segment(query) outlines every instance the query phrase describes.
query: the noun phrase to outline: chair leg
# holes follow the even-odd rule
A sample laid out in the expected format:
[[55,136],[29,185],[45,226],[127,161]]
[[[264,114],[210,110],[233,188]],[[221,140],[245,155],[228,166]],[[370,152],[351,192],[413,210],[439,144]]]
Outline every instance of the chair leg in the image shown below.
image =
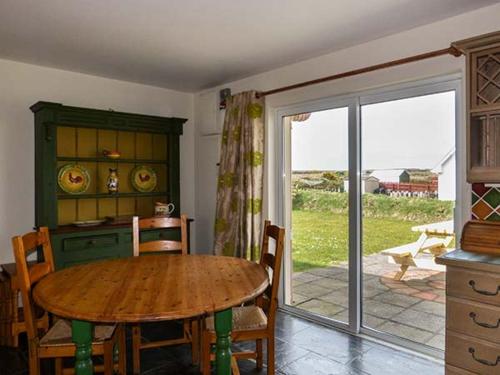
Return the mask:
[[261,370],[263,367],[263,348],[262,343],[263,345],[262,339],[257,339],[256,342],[256,366],[258,370]]
[[29,347],[29,374],[32,375],[40,375],[40,363],[38,355],[37,348],[36,344],[30,344]]
[[270,334],[270,335],[267,339],[267,375],[274,375],[275,373],[275,341],[274,332]]
[[55,360],[55,375],[63,375],[63,358],[60,357],[56,357]]
[[119,374],[122,375],[126,375],[126,335],[125,326],[121,325],[123,326],[120,326],[119,339],[119,353],[118,364]]
[[114,369],[114,342],[110,340],[108,340],[103,344],[104,346],[104,375],[113,375]]
[[231,358],[231,369],[232,375],[240,375],[240,373],[237,361],[235,357],[233,355]]
[[199,322],[198,318],[196,318],[191,321],[191,342],[192,356],[192,360],[193,364],[199,364],[200,358],[200,341]]
[[141,366],[140,365],[140,355],[141,335],[141,331],[140,326],[141,325],[137,324],[132,326],[132,343],[133,365],[133,374],[135,375],[139,375]]
[[211,366],[210,359],[210,335],[206,332],[202,332],[201,338],[202,340],[201,346],[202,362],[201,360],[202,374],[205,375],[210,375],[210,364]]

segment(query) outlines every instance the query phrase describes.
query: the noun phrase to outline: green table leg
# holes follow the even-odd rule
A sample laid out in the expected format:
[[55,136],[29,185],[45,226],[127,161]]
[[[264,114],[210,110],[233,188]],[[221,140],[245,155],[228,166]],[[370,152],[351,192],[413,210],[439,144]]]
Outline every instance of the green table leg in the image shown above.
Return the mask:
[[231,340],[232,318],[232,308],[215,313],[215,317],[216,343],[216,375],[231,375]]
[[72,339],[76,346],[75,361],[75,375],[93,375],[92,350],[92,323],[84,321],[74,320],[72,322]]

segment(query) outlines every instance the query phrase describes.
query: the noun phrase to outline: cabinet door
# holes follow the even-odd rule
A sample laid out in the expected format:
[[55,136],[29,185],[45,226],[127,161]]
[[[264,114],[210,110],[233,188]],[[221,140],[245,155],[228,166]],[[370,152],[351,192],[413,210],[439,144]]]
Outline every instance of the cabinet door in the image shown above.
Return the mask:
[[469,145],[468,149],[469,155],[469,169],[468,178],[469,182],[500,182],[500,113],[489,112],[483,113],[471,114],[469,126]]
[[471,66],[470,75],[471,82],[470,89],[471,89],[470,104],[471,110],[491,110],[500,108],[500,47],[498,47],[471,53]]

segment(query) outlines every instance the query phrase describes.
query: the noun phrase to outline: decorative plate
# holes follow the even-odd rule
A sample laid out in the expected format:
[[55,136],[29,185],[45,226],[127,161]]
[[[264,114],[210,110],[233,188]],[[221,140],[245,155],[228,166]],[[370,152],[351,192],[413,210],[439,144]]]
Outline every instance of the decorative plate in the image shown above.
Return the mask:
[[59,169],[58,178],[58,183],[61,189],[65,192],[71,194],[81,194],[85,192],[88,188],[90,183],[90,175],[87,169],[81,165],[73,164],[68,164],[63,166]]
[[154,190],[157,184],[157,176],[155,171],[151,168],[147,166],[136,166],[131,172],[130,179],[131,177],[131,182],[133,186],[137,191],[142,192],[150,192]]

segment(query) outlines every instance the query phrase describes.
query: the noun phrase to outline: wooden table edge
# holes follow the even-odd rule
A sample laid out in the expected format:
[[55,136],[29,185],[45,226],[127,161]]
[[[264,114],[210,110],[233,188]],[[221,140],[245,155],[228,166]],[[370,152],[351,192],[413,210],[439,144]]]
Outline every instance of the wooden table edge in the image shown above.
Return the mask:
[[121,316],[116,314],[114,317],[96,316],[92,316],[85,314],[81,315],[67,312],[67,311],[57,308],[53,308],[51,304],[39,296],[36,291],[36,287],[34,288],[33,297],[37,305],[55,315],[66,319],[87,321],[95,323],[130,323],[151,322],[155,322],[171,320],[175,320],[189,318],[212,314],[234,307],[251,300],[262,294],[269,285],[269,281],[265,279],[265,282],[251,294],[243,299],[239,299],[235,301],[228,301],[227,303],[214,307],[207,307],[194,312],[191,310],[185,314],[180,313],[174,314],[165,314],[161,316],[157,313],[149,316],[125,315]]
[[[128,323],[151,322],[155,322],[188,318],[200,316],[207,314],[213,314],[234,307],[251,300],[262,294],[266,290],[269,285],[269,279],[265,270],[260,264],[243,259],[244,260],[253,263],[261,268],[266,275],[261,285],[254,289],[252,293],[248,294],[243,298],[238,298],[216,306],[204,306],[197,310],[189,309],[189,312],[184,313],[166,314],[159,316],[155,311],[155,314],[138,316],[136,315],[116,315],[109,317],[98,315],[78,314],[73,311],[69,312],[64,309],[54,307],[52,303],[46,299],[42,298],[37,291],[37,284],[33,290],[33,298],[36,303],[45,310],[55,315],[66,319],[86,321],[94,323]],[[80,267],[85,265],[113,261],[109,259],[103,259],[95,262],[89,263],[82,265],[75,265],[74,267]],[[186,256],[213,257],[213,255],[201,254],[194,254]],[[56,271],[57,272],[68,270],[73,267],[68,267],[62,270]],[[40,282],[53,274],[49,274],[39,281]]]

